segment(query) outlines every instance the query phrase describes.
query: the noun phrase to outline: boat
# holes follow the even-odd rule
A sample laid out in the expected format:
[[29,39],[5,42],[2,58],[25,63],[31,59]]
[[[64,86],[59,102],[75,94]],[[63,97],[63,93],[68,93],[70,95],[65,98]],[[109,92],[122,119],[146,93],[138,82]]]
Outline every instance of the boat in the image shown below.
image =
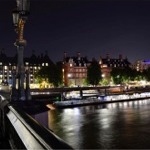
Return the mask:
[[53,103],[53,106],[56,108],[67,108],[81,106],[89,105],[98,104],[110,103],[117,102],[129,101],[133,100],[137,100],[146,99],[150,98],[150,92],[145,92],[141,93],[127,94],[112,95],[102,96],[97,97],[99,98],[90,97],[86,99],[76,100],[78,99],[73,99],[62,101],[57,101]]

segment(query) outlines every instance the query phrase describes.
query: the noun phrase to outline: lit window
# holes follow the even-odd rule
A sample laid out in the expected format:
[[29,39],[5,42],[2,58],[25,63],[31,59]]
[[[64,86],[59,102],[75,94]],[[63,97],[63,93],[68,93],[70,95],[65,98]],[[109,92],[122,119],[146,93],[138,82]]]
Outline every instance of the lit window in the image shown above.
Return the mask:
[[70,64],[70,68],[71,67],[74,65]]
[[2,65],[2,62],[0,62],[0,65]]
[[69,72],[67,76],[68,76],[69,79],[72,75],[70,73]]
[[8,67],[6,66],[4,66],[5,71]]
[[42,63],[42,66],[44,66],[44,63]]
[[103,67],[101,68],[104,68],[108,66],[105,64],[101,66]]
[[27,65],[29,65],[29,62],[24,63]]
[[46,63],[46,66],[48,66],[48,63]]
[[16,66],[13,66],[13,69],[16,69]]

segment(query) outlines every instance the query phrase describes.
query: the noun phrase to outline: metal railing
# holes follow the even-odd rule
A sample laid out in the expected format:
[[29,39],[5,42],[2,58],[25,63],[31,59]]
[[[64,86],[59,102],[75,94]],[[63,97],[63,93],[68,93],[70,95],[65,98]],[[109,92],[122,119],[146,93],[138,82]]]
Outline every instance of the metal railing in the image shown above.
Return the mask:
[[10,103],[6,100],[1,100],[0,111],[1,126],[3,133],[2,131],[3,136],[9,140],[10,145],[12,149],[73,149],[71,146],[66,143],[56,135],[50,130],[46,128],[33,119],[30,115],[26,113],[22,110],[17,107],[17,106]]

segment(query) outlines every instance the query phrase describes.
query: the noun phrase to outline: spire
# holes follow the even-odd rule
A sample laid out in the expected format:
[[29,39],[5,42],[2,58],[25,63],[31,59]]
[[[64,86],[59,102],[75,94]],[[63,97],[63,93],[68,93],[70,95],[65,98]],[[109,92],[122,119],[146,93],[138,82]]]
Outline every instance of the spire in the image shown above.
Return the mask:
[[64,54],[64,60],[67,56],[67,53],[65,51]]
[[77,57],[81,57],[81,53],[79,52],[77,52]]

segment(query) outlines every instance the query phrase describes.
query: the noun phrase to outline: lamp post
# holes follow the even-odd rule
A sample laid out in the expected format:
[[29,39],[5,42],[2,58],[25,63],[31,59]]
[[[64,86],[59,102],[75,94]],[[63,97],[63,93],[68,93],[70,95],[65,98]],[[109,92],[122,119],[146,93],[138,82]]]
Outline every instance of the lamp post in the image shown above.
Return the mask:
[[[26,74],[27,78],[26,82],[26,93],[24,87],[25,74],[25,71],[23,57],[24,48],[26,45],[26,40],[23,38],[24,26],[29,14],[30,1],[28,0],[16,0],[17,5],[16,9],[14,9],[12,13],[13,17],[13,22],[15,29],[16,32],[18,36],[15,43],[14,44],[17,48],[17,53],[18,57],[17,64],[17,70],[16,78],[14,76],[13,78],[13,80],[19,79],[18,80],[18,87],[16,90],[16,84],[15,86],[16,82],[17,81],[13,81],[12,93],[14,99],[15,98],[17,100],[26,100],[29,96],[30,98],[29,85],[29,78],[29,73]],[[17,91],[16,93],[15,90]],[[28,93],[29,95],[27,95]]]

